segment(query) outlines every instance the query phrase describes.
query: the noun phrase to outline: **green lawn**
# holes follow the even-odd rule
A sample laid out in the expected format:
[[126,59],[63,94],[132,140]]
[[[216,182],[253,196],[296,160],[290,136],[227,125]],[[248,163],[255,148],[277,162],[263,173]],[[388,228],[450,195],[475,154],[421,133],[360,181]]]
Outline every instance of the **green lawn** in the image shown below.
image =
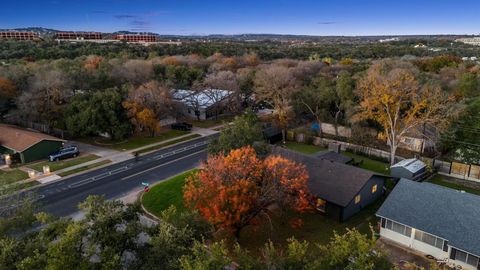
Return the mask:
[[23,180],[28,178],[28,174],[25,172],[18,169],[13,169],[9,171],[0,170],[0,186],[3,185],[10,184],[18,181]]
[[183,188],[186,178],[193,173],[194,173],[198,170],[196,168],[173,177],[151,187],[150,191],[146,193],[142,196],[142,203],[145,208],[151,213],[158,216],[162,211],[166,209],[172,205],[176,206],[179,213],[185,210],[183,203]]
[[186,131],[174,130],[168,130],[154,137],[145,137],[141,136],[133,137],[123,140],[119,141],[114,141],[104,138],[86,138],[80,139],[80,141],[91,144],[112,149],[121,151],[125,151],[156,143],[184,135],[190,133]]
[[101,157],[91,154],[93,155],[88,155],[80,156],[76,158],[74,158],[63,160],[53,162],[47,161],[37,163],[26,166],[37,171],[42,172],[43,172],[43,167],[44,165],[48,165],[50,166],[50,170],[51,172],[56,171],[62,169],[80,164],[100,158]]
[[40,184],[38,181],[29,181],[31,182],[27,182],[19,184],[11,185],[6,189],[4,189],[0,184],[0,196],[8,194],[10,194],[13,192],[30,187]]
[[352,153],[353,152],[342,152],[343,155],[351,157],[354,159],[354,162],[358,162],[362,161],[362,163],[358,166],[361,168],[388,175],[390,174],[389,163],[371,159],[367,157]]
[[187,121],[190,123],[194,126],[202,128],[208,128],[220,125],[226,123],[230,122],[236,117],[234,116],[221,116],[217,119],[212,119],[200,121],[195,120]]
[[[275,216],[271,219],[272,223],[268,222],[265,217],[258,225],[252,225],[248,226],[241,231],[239,243],[244,247],[248,249],[252,252],[256,252],[259,248],[263,247],[264,243],[269,240],[278,245],[284,246],[288,238],[294,237],[298,240],[305,240],[314,243],[327,244],[331,239],[335,232],[342,234],[348,228],[355,228],[364,234],[370,235],[370,224],[376,229],[377,220],[375,213],[383,202],[384,197],[366,208],[346,221],[342,223],[326,217],[318,213],[290,213],[285,217]],[[301,218],[303,225],[299,228],[292,228],[289,220]]]
[[[306,154],[313,154],[320,151],[326,150],[326,148],[319,146],[312,145],[308,144],[295,142],[289,141],[287,141],[284,145],[287,148],[294,151],[300,152]],[[282,143],[277,144],[279,145],[283,145]]]
[[201,137],[201,135],[197,134],[191,134],[191,135],[177,139],[161,144],[150,147],[137,151],[137,153],[144,153],[156,150],[167,146],[175,144],[181,142],[196,138]]
[[87,170],[94,168],[111,163],[111,161],[109,160],[105,160],[92,164],[80,167],[80,168],[75,169],[63,172],[58,175],[63,177],[74,174]]
[[480,189],[469,187],[459,184],[450,182],[446,180],[445,179],[442,175],[437,174],[427,181],[428,182],[443,186],[454,189],[459,190],[463,190],[469,193],[480,195]]

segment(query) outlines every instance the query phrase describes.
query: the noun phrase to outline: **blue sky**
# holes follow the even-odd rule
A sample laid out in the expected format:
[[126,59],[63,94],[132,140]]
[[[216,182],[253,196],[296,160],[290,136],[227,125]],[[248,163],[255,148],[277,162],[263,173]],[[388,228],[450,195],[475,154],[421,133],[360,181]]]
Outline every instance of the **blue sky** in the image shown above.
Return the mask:
[[64,30],[86,30],[108,32],[120,30],[141,31],[148,31],[164,34],[180,34],[184,35],[203,34],[275,33],[280,34],[337,35],[385,35],[416,34],[480,34],[480,1],[476,0],[298,0],[242,0],[238,1],[222,0],[71,0],[2,0],[0,7],[0,28],[12,28],[32,26],[39,26]]

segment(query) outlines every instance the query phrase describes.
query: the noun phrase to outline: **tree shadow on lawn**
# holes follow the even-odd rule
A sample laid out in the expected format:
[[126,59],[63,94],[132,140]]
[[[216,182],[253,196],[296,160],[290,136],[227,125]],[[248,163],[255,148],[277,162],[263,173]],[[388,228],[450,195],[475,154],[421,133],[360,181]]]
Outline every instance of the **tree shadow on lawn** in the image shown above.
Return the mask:
[[[386,197],[385,196],[344,222],[340,222],[316,212],[303,213],[289,212],[284,216],[276,209],[271,216],[271,224],[267,217],[260,217],[255,224],[249,225],[242,229],[238,243],[253,254],[258,254],[260,250],[269,240],[281,248],[287,245],[287,239],[293,237],[301,241],[305,240],[313,244],[317,243],[322,245],[329,243],[335,232],[342,234],[349,228],[351,229],[355,228],[363,234],[371,235],[370,225],[375,229],[378,221],[375,213],[381,205]],[[223,233],[222,236],[225,241],[231,244],[234,242],[233,236]],[[292,226],[300,219],[302,224],[300,227]]]

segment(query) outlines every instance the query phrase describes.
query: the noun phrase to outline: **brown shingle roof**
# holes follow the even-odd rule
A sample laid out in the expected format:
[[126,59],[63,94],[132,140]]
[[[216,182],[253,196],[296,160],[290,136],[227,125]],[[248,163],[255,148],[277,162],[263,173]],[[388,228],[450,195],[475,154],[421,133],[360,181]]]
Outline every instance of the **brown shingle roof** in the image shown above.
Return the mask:
[[18,152],[22,152],[34,145],[44,140],[60,141],[64,142],[64,140],[51,136],[45,134],[24,129],[15,126],[0,124],[0,145]]

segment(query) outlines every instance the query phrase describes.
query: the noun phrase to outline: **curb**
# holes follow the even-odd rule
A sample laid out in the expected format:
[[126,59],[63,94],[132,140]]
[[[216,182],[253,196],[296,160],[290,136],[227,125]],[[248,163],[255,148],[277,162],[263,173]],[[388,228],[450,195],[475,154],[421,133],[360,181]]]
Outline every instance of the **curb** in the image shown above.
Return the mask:
[[[146,209],[143,204],[143,197],[145,193],[146,192],[141,192],[141,196],[140,194],[138,198],[142,209],[147,216],[157,221],[161,221],[161,219]],[[162,183],[166,180],[170,179],[185,173],[188,171],[184,171],[175,175],[173,175],[162,181],[160,181],[150,186],[150,189]],[[189,171],[197,169],[200,169],[201,166],[197,166],[189,170]]]

